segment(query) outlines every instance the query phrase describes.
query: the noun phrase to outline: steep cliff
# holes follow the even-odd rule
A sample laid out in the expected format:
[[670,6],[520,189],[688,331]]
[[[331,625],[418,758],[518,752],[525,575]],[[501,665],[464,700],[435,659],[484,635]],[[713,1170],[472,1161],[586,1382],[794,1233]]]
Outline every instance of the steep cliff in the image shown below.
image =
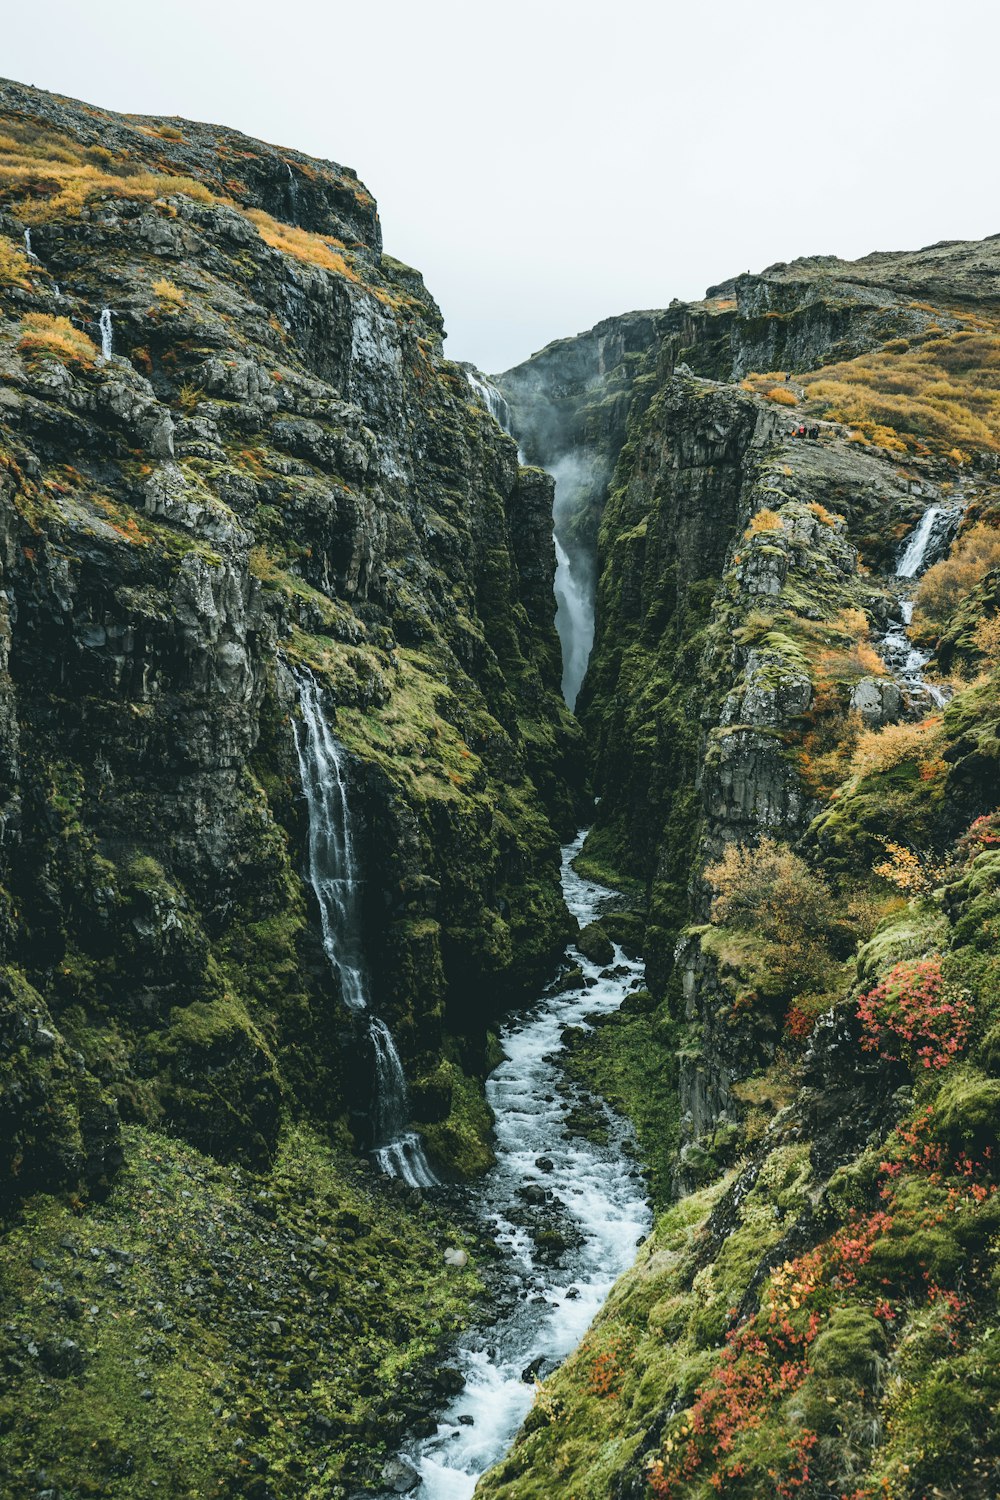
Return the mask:
[[[70,1194],[12,1246],[5,1356],[38,1409],[34,1434],[14,1398],[4,1493],[34,1493],[25,1454],[45,1463],[61,1493],[78,1465],[93,1493],[151,1493],[173,1460],[129,1435],[173,1412],[184,1492],[273,1493],[259,1474],[296,1467],[334,1475],[390,1435],[388,1364],[410,1371],[437,1346],[475,1287],[470,1273],[447,1273],[423,1210],[381,1198],[346,1148],[368,1142],[373,1070],[365,1034],[340,1001],[306,875],[306,815],[295,752],[296,671],[313,673],[349,762],[374,1009],[389,1019],[410,1078],[412,1107],[443,1172],[471,1170],[488,1158],[487,1111],[477,1096],[488,1025],[546,973],[570,928],[558,881],[558,836],[575,828],[582,775],[580,731],[562,705],[552,602],[551,481],[519,462],[460,369],[442,356],[442,317],[417,274],[383,255],[375,202],[352,172],[212,126],[117,115],[8,83],[0,84],[0,503],[3,578],[0,1085],[0,1213],[40,1192]],[[109,1317],[134,1316],[138,1293],[104,1297],[67,1372],[46,1365],[40,1341],[74,1339],[73,1308],[60,1310],[50,1249],[74,1209],[110,1193],[108,1209],[88,1208],[80,1245],[99,1235],[142,1267],[142,1293],[189,1332],[165,1341],[154,1412],[131,1400],[129,1370],[97,1335]],[[256,1317],[287,1321],[304,1370],[315,1357],[317,1307],[282,1272],[289,1252],[342,1308],[341,1344],[368,1339],[366,1355],[331,1357],[323,1390],[305,1373],[282,1404],[251,1392],[287,1378],[289,1353]],[[175,1268],[139,1205],[188,1173],[213,1239],[197,1265],[177,1239]],[[87,1456],[82,1422],[57,1454],[61,1406],[49,1376],[73,1375],[83,1401],[119,1402],[114,1455]],[[207,1160],[283,1176],[254,1271],[242,1225],[257,1193]],[[217,1407],[252,1428],[259,1467],[247,1469],[218,1416],[197,1432],[182,1413]],[[371,1291],[368,1252],[343,1248],[374,1232],[386,1238],[385,1291]],[[184,1349],[210,1320],[220,1341],[198,1373],[183,1374]],[[314,1200],[287,1140],[299,1120],[323,1191]],[[247,1299],[212,1301],[228,1260],[246,1268]]]
[[[1000,433],[1000,239],[846,264],[821,257],[714,287],[704,303],[669,308],[635,390],[598,534],[597,638],[578,710],[587,731],[598,808],[583,860],[627,893],[641,922],[651,996],[640,1017],[623,1019],[612,1066],[616,1093],[652,1135],[643,1102],[652,1044],[675,1093],[661,1101],[661,1133],[675,1144],[676,1197],[574,1358],[542,1389],[515,1450],[479,1487],[505,1500],[560,1492],[580,1497],[820,1495],[989,1495],[995,1487],[997,1074],[994,1056],[998,670],[996,584]],[[906,638],[914,597],[921,652]],[[586,1066],[600,1077],[599,1047]]]

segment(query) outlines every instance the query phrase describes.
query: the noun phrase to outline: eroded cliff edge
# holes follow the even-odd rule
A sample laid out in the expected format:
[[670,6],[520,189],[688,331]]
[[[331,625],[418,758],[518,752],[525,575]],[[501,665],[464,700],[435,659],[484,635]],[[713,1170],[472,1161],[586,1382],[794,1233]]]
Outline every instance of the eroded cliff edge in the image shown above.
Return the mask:
[[[586,1076],[605,1076],[637,1121],[648,1159],[659,1160],[663,1212],[656,1231],[574,1358],[544,1388],[513,1452],[479,1487],[483,1495],[580,1497],[990,1494],[996,1482],[996,1056],[997,593],[1000,421],[1000,239],[846,263],[822,256],[735,279],[695,304],[669,308],[631,371],[623,440],[598,506],[597,636],[578,710],[586,727],[598,813],[583,859],[632,898],[631,931],[647,957],[648,1001],[576,1049]],[[557,344],[530,363],[571,400],[575,365]],[[929,524],[925,585],[894,576],[923,517]],[[590,361],[584,404],[594,411],[623,375]]]
[[[373,1062],[336,991],[305,874],[306,827],[293,734],[297,670],[314,673],[349,758],[374,1009],[388,1018],[410,1078],[413,1112],[441,1172],[472,1172],[487,1161],[489,1120],[480,1091],[490,1024],[547,972],[569,929],[558,881],[558,840],[575,828],[583,775],[580,735],[559,696],[559,647],[552,624],[551,481],[524,467],[459,368],[442,356],[442,317],[417,274],[383,254],[375,202],[353,172],[208,125],[127,117],[6,83],[0,85],[0,501],[3,577],[0,1057],[0,1211],[23,1222],[7,1245],[5,1358],[16,1390],[5,1410],[5,1493],[124,1493],[297,1493],[356,1474],[412,1412],[405,1394],[476,1289],[475,1277],[442,1266],[443,1228],[407,1197],[377,1192],[354,1158],[367,1141]],[[121,1316],[135,1319],[137,1374],[109,1332]],[[191,1199],[194,1227],[169,1235],[163,1206]],[[64,1436],[64,1378],[84,1413]],[[154,1433],[166,1421],[175,1427],[169,1455]]]

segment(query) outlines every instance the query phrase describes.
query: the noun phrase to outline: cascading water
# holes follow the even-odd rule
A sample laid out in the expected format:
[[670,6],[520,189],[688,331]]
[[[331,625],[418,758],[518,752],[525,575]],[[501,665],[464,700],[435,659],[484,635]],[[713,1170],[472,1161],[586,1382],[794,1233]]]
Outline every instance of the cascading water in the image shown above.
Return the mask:
[[556,533],[555,539],[556,567],[554,587],[556,602],[556,628],[560,639],[563,661],[562,692],[569,709],[574,709],[586,671],[593,645],[595,626],[593,602],[573,569],[570,558]]
[[511,434],[509,405],[506,399],[495,385],[485,377],[471,367],[466,367],[465,372],[469,383],[482,401],[487,410],[505,432]]
[[101,339],[102,360],[108,361],[112,358],[113,350],[113,339],[112,316],[110,308],[104,307],[101,312],[99,319],[99,328]]
[[390,1031],[381,1018],[373,1018],[370,1031],[374,1052],[376,1079],[376,1101],[374,1127],[375,1146],[374,1153],[378,1164],[387,1174],[400,1177],[410,1185],[423,1188],[436,1185],[437,1180],[429,1166],[418,1133],[406,1129],[409,1113],[408,1091],[403,1067]]
[[[485,1233],[506,1251],[505,1295],[498,1316],[485,1327],[467,1332],[453,1357],[465,1377],[464,1391],[451,1402],[435,1432],[396,1460],[396,1476],[418,1500],[470,1500],[480,1475],[502,1457],[534,1400],[534,1375],[546,1376],[578,1344],[618,1278],[633,1262],[637,1244],[650,1229],[650,1212],[641,1175],[627,1152],[628,1129],[609,1109],[606,1145],[573,1134],[569,1119],[581,1098],[567,1083],[557,1061],[565,1027],[587,1027],[596,1015],[612,1013],[640,982],[642,963],[628,958],[616,946],[613,964],[605,969],[571,949],[571,958],[584,972],[587,989],[546,995],[526,1013],[514,1018],[500,1034],[506,1058],[487,1080],[487,1096],[496,1118],[496,1164],[482,1181],[463,1191],[463,1204],[473,1210]],[[563,890],[568,907],[583,926],[599,917],[610,893],[582,878],[571,866],[583,843],[582,834],[563,850]],[[548,1230],[564,1238],[567,1247],[554,1256],[544,1249]],[[561,1494],[556,1482],[549,1493]]]
[[39,259],[32,249],[30,228],[25,227],[23,236],[24,240],[25,252],[30,261],[37,263]]
[[[899,594],[901,621],[890,626],[882,638],[881,652],[891,672],[914,701],[926,700],[939,708],[946,703],[950,695],[946,689],[925,680],[923,670],[932,655],[914,645],[907,634],[914,608],[912,592],[904,587]],[[905,581],[916,580],[946,545],[962,514],[965,498],[960,484],[960,497],[946,506],[938,504],[929,506],[903,544],[895,568],[895,578]]]
[[[574,555],[574,549],[566,531],[566,524],[582,486],[590,478],[590,466],[585,456],[569,453],[548,469],[555,481],[553,518],[556,565],[554,592],[556,603],[556,627],[560,640],[563,661],[562,694],[571,710],[575,707],[593,646],[595,626],[594,589],[581,558]],[[513,437],[509,404],[499,389],[472,366],[465,366],[467,379],[489,412],[504,431]],[[524,461],[519,448],[519,461]]]
[[[316,680],[305,670],[296,673],[301,714],[294,727],[301,782],[308,809],[308,874],[320,911],[323,947],[332,968],[339,974],[344,1002],[355,1012],[368,1012],[367,982],[361,933],[361,889],[343,751],[329,730]],[[377,1162],[388,1174],[400,1177],[411,1187],[430,1187],[437,1181],[427,1161],[419,1136],[406,1128],[409,1116],[409,1099],[404,1070],[390,1030],[381,1018],[372,1016],[368,1032],[374,1063],[373,1149]]]
[[329,730],[321,704],[318,685],[307,672],[298,675],[301,720],[295,722],[295,737],[302,785],[308,808],[308,841],[309,877],[319,905],[324,950],[332,966],[339,972],[344,1000],[353,1010],[366,1010],[367,1002],[360,937],[360,907],[352,822],[341,750]]
[[593,646],[595,630],[594,581],[579,550],[573,547],[570,535],[570,525],[581,497],[593,482],[592,464],[586,454],[571,453],[558,460],[549,470],[555,482],[553,513],[556,560],[556,571],[554,589],[556,601],[556,628],[561,642],[563,663],[562,690],[564,698],[571,710],[575,708]]

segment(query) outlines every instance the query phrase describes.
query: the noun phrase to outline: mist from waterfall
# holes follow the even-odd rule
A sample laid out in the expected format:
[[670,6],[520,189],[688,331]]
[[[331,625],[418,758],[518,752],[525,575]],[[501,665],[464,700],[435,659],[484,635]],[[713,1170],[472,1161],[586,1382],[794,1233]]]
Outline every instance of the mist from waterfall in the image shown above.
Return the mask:
[[571,710],[575,707],[588,665],[594,641],[596,581],[593,564],[574,538],[573,527],[582,495],[593,487],[594,461],[585,453],[568,453],[548,468],[555,481],[554,511],[556,627],[561,643],[563,664],[562,693]]
[[354,1013],[368,1013],[368,1039],[373,1057],[374,1089],[372,1116],[374,1157],[383,1170],[414,1187],[431,1187],[438,1181],[428,1163],[418,1134],[406,1128],[409,1118],[409,1094],[403,1066],[390,1029],[382,1018],[369,1013],[367,976],[362,935],[362,880],[359,870],[345,754],[331,732],[324,710],[319,685],[307,670],[296,671],[301,715],[293,724],[302,787],[308,810],[308,875],[320,912],[323,947],[332,970],[339,975],[344,1002]]

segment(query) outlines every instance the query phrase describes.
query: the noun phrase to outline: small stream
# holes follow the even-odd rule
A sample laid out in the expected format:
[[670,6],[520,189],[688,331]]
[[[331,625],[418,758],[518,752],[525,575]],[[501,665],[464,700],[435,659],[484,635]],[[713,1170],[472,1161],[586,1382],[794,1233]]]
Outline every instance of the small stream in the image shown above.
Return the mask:
[[947,505],[934,504],[928,507],[918,523],[904,540],[893,574],[899,583],[900,620],[891,624],[880,640],[880,652],[889,670],[913,705],[942,707],[951,696],[947,689],[926,681],[923,670],[933,653],[921,649],[911,641],[908,632],[913,616],[915,585],[927,568],[945,553],[959,523],[967,499],[960,483],[958,497]]
[[[608,1144],[596,1145],[570,1132],[566,1118],[580,1094],[567,1088],[558,1058],[562,1028],[586,1024],[586,1017],[616,1011],[629,991],[640,983],[642,966],[616,950],[610,973],[570,950],[589,982],[587,989],[543,996],[533,1007],[513,1018],[500,1035],[506,1059],[487,1080],[486,1092],[496,1116],[496,1165],[468,1192],[467,1203],[485,1236],[494,1239],[507,1257],[502,1305],[496,1323],[466,1332],[452,1359],[465,1377],[465,1387],[441,1416],[436,1432],[401,1455],[415,1472],[410,1493],[422,1500],[469,1500],[480,1475],[503,1456],[534,1399],[532,1372],[547,1375],[579,1342],[619,1276],[634,1262],[636,1247],[652,1226],[644,1182],[627,1149],[629,1127],[607,1107]],[[562,880],[566,903],[583,926],[596,919],[613,894],[579,876],[571,866],[584,834],[563,849]],[[571,1243],[555,1259],[537,1246],[531,1232],[553,1229]]]

